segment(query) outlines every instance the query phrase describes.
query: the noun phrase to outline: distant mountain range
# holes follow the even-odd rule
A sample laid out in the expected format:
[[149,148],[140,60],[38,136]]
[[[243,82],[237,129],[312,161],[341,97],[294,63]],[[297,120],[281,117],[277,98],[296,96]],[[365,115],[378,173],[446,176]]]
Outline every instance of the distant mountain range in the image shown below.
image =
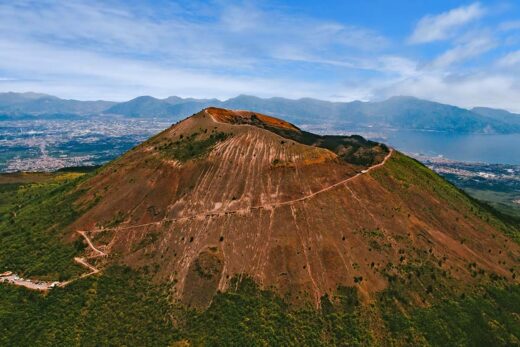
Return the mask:
[[9,92],[7,93],[0,93],[0,115],[5,116],[17,117],[32,116],[46,116],[59,114],[66,115],[88,115],[101,113],[117,103],[109,101],[90,101],[68,100],[49,95],[36,93],[17,93]]
[[137,118],[148,118],[153,117],[166,118],[176,121],[210,106],[234,109],[246,109],[270,115],[278,115],[300,126],[319,127],[330,129],[390,128],[453,132],[454,133],[520,133],[520,115],[503,110],[481,107],[474,108],[470,110],[450,105],[404,96],[398,96],[379,102],[333,102],[307,98],[295,100],[277,97],[269,98],[241,95],[227,100],[183,98],[174,96],[163,99],[159,99],[149,96],[141,96],[125,102],[67,100],[45,94],[8,92],[0,94],[0,120],[44,118],[69,118],[99,115],[107,116],[114,115]]

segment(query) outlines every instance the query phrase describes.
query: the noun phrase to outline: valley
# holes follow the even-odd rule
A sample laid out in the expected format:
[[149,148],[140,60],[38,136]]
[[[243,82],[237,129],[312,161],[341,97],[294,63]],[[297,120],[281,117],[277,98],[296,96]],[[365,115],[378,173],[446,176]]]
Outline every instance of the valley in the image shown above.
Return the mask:
[[108,119],[91,117],[86,119],[66,120],[38,120],[0,121],[0,172],[33,171],[52,171],[68,167],[100,165],[118,156],[155,133],[172,124],[166,121],[154,119],[146,120],[137,120],[112,118]]

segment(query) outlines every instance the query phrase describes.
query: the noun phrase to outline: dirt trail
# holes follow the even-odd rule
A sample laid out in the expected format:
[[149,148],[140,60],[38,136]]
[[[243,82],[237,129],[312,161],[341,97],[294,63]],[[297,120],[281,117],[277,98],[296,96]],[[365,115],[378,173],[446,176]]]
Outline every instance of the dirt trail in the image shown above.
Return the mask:
[[29,289],[36,290],[45,291],[56,286],[60,284],[60,282],[49,282],[33,280],[21,278],[15,274],[5,276],[0,276],[0,283],[9,283],[15,285],[24,287]]
[[78,233],[83,236],[83,237],[86,241],[88,245],[97,255],[98,256],[106,256],[107,254],[101,251],[94,246],[91,241],[87,236],[85,232],[86,231],[78,230],[77,233]]
[[118,231],[153,225],[159,225],[166,222],[184,221],[214,216],[221,216],[226,214],[245,213],[252,210],[263,209],[270,209],[281,206],[284,206],[300,202],[310,199],[320,194],[331,190],[337,187],[347,183],[384,165],[395,151],[390,148],[389,152],[381,162],[362,171],[353,176],[312,193],[296,199],[286,201],[270,203],[248,207],[240,209],[209,212],[202,213],[184,217],[172,218],[165,218],[159,221],[141,224],[118,227],[94,229],[91,231]]
[[[350,181],[355,179],[360,176],[368,173],[375,169],[376,169],[384,165],[393,153],[393,149],[390,148],[389,153],[385,157],[381,163],[374,165],[367,169],[360,172],[355,175],[344,180],[331,185],[327,187],[312,193],[304,197],[288,201],[272,204],[272,206],[279,206],[291,204],[296,202],[300,202],[311,198],[317,195],[333,189]],[[263,206],[259,206],[259,208]]]
[[77,280],[78,279],[87,277],[100,272],[100,270],[87,262],[87,259],[91,259],[99,257],[107,256],[107,254],[101,251],[94,246],[89,238],[84,231],[77,231],[86,241],[91,250],[96,254],[89,257],[75,257],[74,261],[90,270],[90,272],[83,274],[77,278],[67,281],[56,281],[52,282],[27,279],[22,278],[15,274],[8,273],[10,275],[0,275],[0,283],[8,283],[19,286],[22,286],[33,290],[46,291],[55,287],[63,287]]
[[[96,229],[91,230],[96,231],[108,230],[117,231],[153,225],[159,225],[166,222],[179,221],[183,221],[214,216],[221,216],[226,214],[243,213],[253,210],[262,209],[272,209],[276,207],[289,205],[310,199],[320,194],[331,190],[337,187],[347,183],[384,165],[392,155],[394,151],[392,148],[385,157],[383,161],[346,179],[307,195],[296,199],[286,201],[264,204],[241,209],[202,213],[190,216],[175,218],[166,218],[159,221],[135,225],[119,227]],[[0,275],[0,283],[5,282],[35,290],[46,291],[56,286],[63,287],[79,279],[84,278],[98,273],[101,271],[86,260],[107,256],[107,254],[95,247],[88,236],[86,231],[80,230],[76,231],[86,240],[88,246],[95,254],[88,257],[75,257],[74,261],[90,270],[91,271],[69,281],[59,282],[49,282],[25,279],[21,278],[15,274],[5,275]]]

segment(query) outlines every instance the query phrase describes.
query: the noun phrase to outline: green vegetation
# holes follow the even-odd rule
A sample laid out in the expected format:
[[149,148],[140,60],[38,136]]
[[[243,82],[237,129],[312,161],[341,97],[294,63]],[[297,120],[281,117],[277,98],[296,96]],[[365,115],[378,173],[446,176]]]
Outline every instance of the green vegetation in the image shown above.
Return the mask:
[[517,345],[520,340],[520,326],[517,318],[520,311],[520,286],[490,286],[467,294],[453,295],[448,299],[435,301],[429,306],[418,307],[407,300],[400,288],[393,286],[380,294],[376,305],[361,304],[355,288],[339,288],[334,298],[322,297],[320,309],[291,306],[269,291],[260,290],[249,278],[231,286],[230,291],[217,294],[209,308],[204,311],[189,310],[171,302],[166,286],[153,285],[140,274],[127,268],[117,266],[106,269],[102,276],[94,276],[77,282],[65,288],[54,289],[46,296],[20,288],[0,286],[0,345],[77,346],[111,345],[148,346],[171,346],[177,341],[190,341],[193,345],[216,346],[254,346],[277,345],[335,346],[398,345],[451,346],[459,345],[488,346],[500,346]]
[[327,135],[323,136],[304,131],[298,131],[270,126],[263,123],[256,124],[256,125],[271,131],[279,135],[288,139],[293,140],[306,145],[314,146],[328,149],[337,154],[344,161],[352,164],[364,166],[370,166],[378,163],[385,157],[389,150],[386,145],[367,140],[358,135],[346,136],[335,136]]
[[[520,224],[518,219],[503,214],[486,204],[471,197],[462,190],[458,188],[416,160],[396,152],[393,156],[391,160],[387,161],[384,170],[374,170],[370,174],[389,190],[401,194],[408,192],[411,196],[417,192],[430,192],[434,195],[438,196],[442,199],[444,203],[448,203],[453,209],[473,214],[490,224],[519,243],[520,243]],[[402,186],[395,186],[394,180],[398,182]]]
[[106,270],[103,276],[94,276],[75,282],[67,287],[54,289],[46,296],[25,289],[2,285],[0,289],[0,345],[6,346],[167,346],[178,337],[169,317],[170,307],[167,298],[165,288],[152,285],[137,273],[122,267],[113,267]]
[[156,146],[156,150],[157,150],[166,157],[175,159],[183,162],[203,156],[211,150],[218,142],[223,141],[229,137],[229,134],[222,132],[216,132],[212,133],[207,137],[200,139],[200,134],[196,132],[189,136],[178,139],[180,140],[164,142]]
[[85,176],[72,173],[64,173],[40,183],[0,185],[0,232],[0,270],[4,271],[9,270],[25,276],[36,276],[41,279],[67,279],[85,271],[82,267],[74,264],[73,258],[82,248],[82,243],[66,244],[63,240],[64,236],[63,229],[90,206],[80,206],[73,204],[82,191],[76,188]]
[[[319,147],[328,149],[336,154],[344,161],[352,164],[364,166],[370,166],[380,162],[389,151],[386,145],[367,140],[358,135],[346,136],[324,135],[319,135],[304,131],[296,130],[296,127],[290,128],[274,126],[261,120],[253,114],[248,123],[272,132],[287,139],[295,141],[306,145]],[[237,117],[236,122],[242,123],[241,119]],[[281,139],[280,143],[283,145],[287,142]],[[279,162],[271,163],[276,166]]]
[[487,203],[500,212],[511,216],[520,220],[520,204],[512,202],[520,199],[518,191],[507,191],[507,192],[488,190],[489,189],[468,188],[464,187],[463,189],[471,196],[479,200]]
[[[171,346],[180,341],[188,341],[194,345],[219,346],[225,345],[238,346],[292,345],[327,346],[405,345],[420,346],[512,346],[520,344],[520,286],[507,284],[501,279],[479,271],[473,262],[467,266],[478,276],[486,277],[486,286],[465,288],[435,263],[444,261],[427,250],[417,250],[417,254],[409,255],[399,264],[383,264],[379,270],[389,280],[389,287],[377,295],[373,303],[362,303],[357,288],[364,285],[365,279],[355,275],[356,286],[338,288],[333,297],[322,296],[319,311],[313,307],[292,305],[270,291],[260,289],[249,279],[231,283],[228,292],[217,294],[208,308],[203,311],[185,308],[174,302],[170,296],[172,283],[157,285],[150,282],[148,275],[120,266],[108,267],[100,274],[77,281],[64,288],[56,288],[44,294],[5,284],[0,284],[0,346],[93,346],[100,345]],[[72,263],[72,257],[84,247],[83,243],[67,244],[63,242],[64,228],[79,214],[90,207],[74,204],[81,191],[78,185],[88,176],[66,173],[40,183],[0,185],[0,270],[13,270],[25,276],[32,275],[42,278],[66,278],[85,271]],[[514,233],[514,228],[505,221],[411,159],[398,155],[388,163],[392,174],[403,186],[409,182],[423,189],[433,190],[449,203],[485,218],[507,232]],[[383,239],[384,233],[378,229],[360,229],[360,234],[377,243]],[[384,170],[375,170],[372,174],[390,189],[395,189]],[[158,235],[150,233],[137,246],[144,247],[157,241]]]
[[114,216],[109,220],[103,223],[98,223],[98,227],[109,228],[113,228],[117,226],[122,223],[125,219],[125,217],[126,217],[124,213],[120,211],[118,211],[115,216]]
[[241,346],[292,346],[345,345],[358,346],[370,344],[371,338],[367,326],[362,318],[363,306],[358,302],[356,289],[350,288],[341,288],[337,299],[333,302],[327,297],[322,298],[322,310],[318,311],[309,307],[294,309],[271,292],[259,290],[252,280],[246,279],[239,283],[237,289],[216,296],[209,308],[203,312],[197,312],[193,311],[189,313],[184,330],[185,337],[197,345],[218,346],[222,345]]
[[138,244],[134,246],[133,251],[135,251],[143,248],[156,242],[159,238],[159,233],[157,232],[148,232]]
[[[489,286],[475,293],[463,294],[440,300],[429,307],[415,308],[401,301],[399,293],[392,289],[381,294],[379,303],[387,326],[390,341],[397,344],[408,345],[455,346],[515,346],[520,344],[520,325],[517,317],[520,312],[520,286],[500,287]],[[406,305],[408,312],[402,313],[402,305]]]
[[516,201],[520,200],[520,182],[515,181],[514,179],[502,180],[471,179],[451,173],[442,173],[441,175],[446,179],[465,191],[467,194],[481,202],[485,202],[491,206],[496,210],[507,216],[508,215],[520,222],[520,204],[515,202]]
[[362,228],[361,231],[360,231],[363,236],[369,238],[382,238],[384,237],[384,233],[381,230],[377,229],[370,230]]

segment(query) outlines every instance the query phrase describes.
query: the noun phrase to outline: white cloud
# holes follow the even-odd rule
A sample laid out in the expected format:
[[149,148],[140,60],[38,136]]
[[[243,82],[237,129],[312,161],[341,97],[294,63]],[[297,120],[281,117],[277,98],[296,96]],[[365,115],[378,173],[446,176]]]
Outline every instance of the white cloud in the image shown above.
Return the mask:
[[425,43],[442,40],[452,37],[454,34],[454,30],[466,24],[479,18],[484,15],[485,9],[478,3],[470,4],[472,5],[459,7],[437,15],[428,15],[420,19],[413,32],[409,38],[409,42],[414,44]]
[[518,51],[511,52],[500,58],[498,62],[498,66],[503,67],[507,67],[520,66],[520,50],[516,50]]
[[[273,7],[252,1],[238,4],[185,2],[182,6],[163,1],[159,8],[138,2],[56,1],[49,0],[4,2],[0,2],[0,91],[38,91],[69,98],[125,100],[140,95],[210,97],[228,98],[243,93],[261,96],[310,97],[342,101],[357,99],[366,100],[399,94],[415,96],[463,106],[479,104],[519,110],[518,47],[516,43],[506,44],[507,35],[514,37],[516,21],[476,30],[469,23],[484,15],[487,10],[477,3],[434,16],[430,15],[420,20],[410,42],[416,43],[450,39],[447,50],[435,57],[431,50],[421,59],[413,51],[416,47],[404,47],[371,29],[308,16],[284,7]],[[496,47],[507,48],[510,52],[494,63],[474,59]]]
[[[0,70],[17,77],[17,81],[2,81],[0,89],[25,88],[79,98],[128,98],[140,94],[226,97],[246,93],[269,96],[278,95],[293,97],[305,96],[328,97],[341,85],[341,81],[324,83],[297,76],[284,66],[294,60],[310,64],[316,63],[331,66],[348,61],[354,69],[359,61],[351,56],[385,47],[388,40],[374,31],[332,21],[317,19],[247,3],[240,6],[220,2],[209,9],[205,5],[192,2],[187,7],[165,5],[155,8],[139,4],[71,1],[64,2],[46,1],[0,2]],[[342,59],[347,49],[352,58]],[[94,96],[96,89],[104,92]],[[71,95],[73,90],[79,94]]]
[[384,98],[394,95],[408,95],[467,108],[478,106],[485,106],[506,109],[511,111],[520,113],[520,100],[517,95],[520,95],[520,85],[517,79],[513,76],[497,73],[484,73],[465,75],[443,75],[438,73],[426,72],[413,78],[403,80],[391,85],[389,85],[377,91],[378,96]]
[[392,73],[396,73],[402,77],[410,77],[416,75],[418,71],[418,63],[410,59],[398,56],[382,56],[377,60],[379,67],[373,67],[374,70],[378,70],[384,72]]
[[[277,58],[274,54],[283,49],[297,50],[308,55],[318,53],[324,57],[333,56],[338,49],[370,50],[382,48],[386,43],[386,39],[375,32],[364,28],[285,13],[248,4],[240,6],[223,4],[216,6],[204,21],[193,18],[185,9],[177,8],[166,16],[151,12],[148,8],[99,3],[74,1],[58,3],[51,1],[43,1],[44,5],[37,6],[12,3],[0,4],[0,31],[4,37],[9,37],[20,42],[29,40],[67,47],[76,46],[82,50],[99,51],[121,55],[129,54],[144,58],[162,59],[175,62],[178,66],[218,67],[227,66],[251,68],[263,60]],[[27,26],[20,23],[32,23]]]
[[[246,93],[264,96],[285,95],[290,97],[309,96],[328,97],[339,85],[332,85],[326,89],[320,84],[299,80],[292,80],[281,77],[277,78],[266,78],[241,75],[229,75],[191,69],[183,69],[171,66],[114,57],[92,52],[78,52],[74,50],[54,47],[38,44],[19,44],[0,39],[0,61],[3,68],[17,74],[22,74],[32,77],[10,81],[0,81],[0,88],[7,90],[21,90],[22,87],[26,89],[56,93],[60,96],[73,97],[80,95],[80,99],[106,99],[123,100],[137,95],[150,94],[160,97],[173,95],[199,97],[213,96],[223,98],[234,96],[239,93]],[[293,87],[288,89],[288,85]]]
[[432,66],[436,68],[443,68],[448,67],[453,64],[458,64],[470,58],[478,56],[490,50],[496,46],[495,40],[491,37],[479,34],[479,35],[470,38],[466,41],[464,40],[452,48],[442,54],[433,61]]

